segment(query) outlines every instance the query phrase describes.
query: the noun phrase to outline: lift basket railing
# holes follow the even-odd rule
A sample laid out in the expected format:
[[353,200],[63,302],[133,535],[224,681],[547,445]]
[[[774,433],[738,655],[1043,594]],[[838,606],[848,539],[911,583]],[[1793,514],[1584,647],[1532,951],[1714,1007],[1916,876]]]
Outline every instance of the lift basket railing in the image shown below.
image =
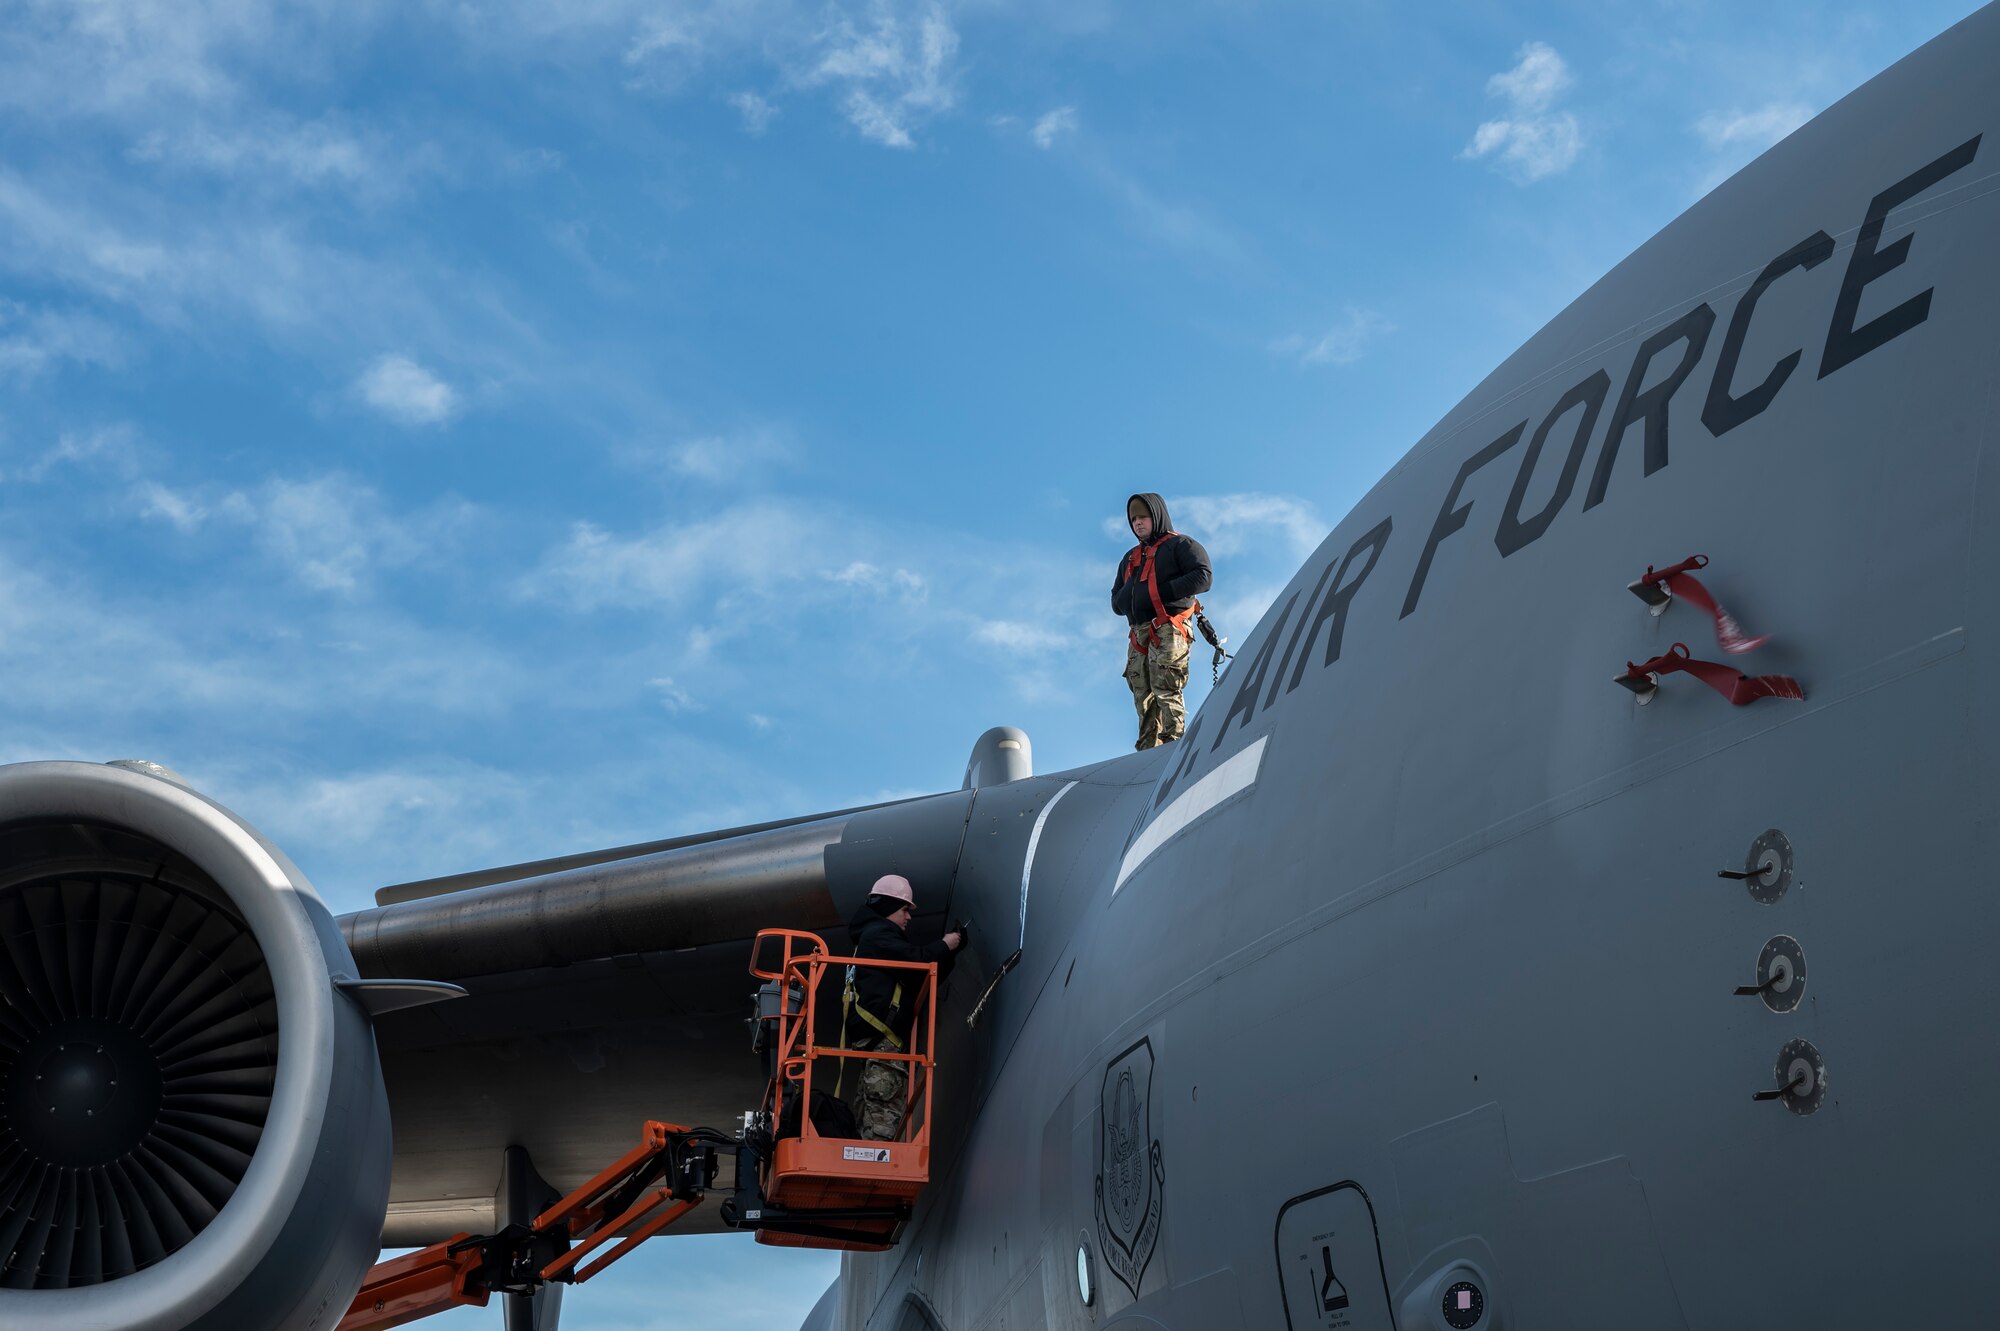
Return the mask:
[[[789,1153],[804,1160],[824,1158],[818,1142],[859,1145],[859,1140],[821,1136],[810,1112],[815,1088],[831,1093],[837,1085],[847,1092],[856,1087],[866,1061],[903,1063],[908,1073],[903,1131],[895,1143],[878,1143],[886,1148],[906,1143],[906,1150],[890,1152],[888,1160],[859,1163],[905,1165],[919,1176],[909,1181],[921,1183],[927,1171],[934,1063],[932,1053],[936,1016],[936,964],[833,956],[815,933],[771,928],[757,935],[750,970],[759,979],[774,982],[781,999],[763,1019],[776,1025],[769,1042],[775,1053],[775,1070],[761,1107],[774,1125],[793,1095],[800,1108],[798,1150]],[[879,1048],[864,1052],[844,1047],[842,996],[849,968],[892,973],[905,989],[902,1011],[915,1013],[909,1036],[902,1052]],[[843,1166],[858,1160],[859,1152],[836,1152]],[[905,1176],[903,1168],[885,1172]]]

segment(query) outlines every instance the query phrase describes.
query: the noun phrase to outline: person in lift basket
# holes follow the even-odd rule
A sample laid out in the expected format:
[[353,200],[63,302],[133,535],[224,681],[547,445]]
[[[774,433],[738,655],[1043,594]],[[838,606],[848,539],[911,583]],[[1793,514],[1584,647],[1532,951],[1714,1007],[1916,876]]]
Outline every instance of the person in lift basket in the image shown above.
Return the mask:
[[[949,975],[965,938],[955,929],[934,943],[916,943],[906,934],[914,911],[914,892],[909,880],[899,874],[882,875],[847,924],[855,958],[938,963],[939,982]],[[859,1051],[905,1052],[916,1015],[919,980],[918,973],[855,967],[843,998],[845,1047]],[[908,1063],[870,1059],[862,1062],[857,1115],[862,1139],[892,1141],[901,1137],[908,1093]]]

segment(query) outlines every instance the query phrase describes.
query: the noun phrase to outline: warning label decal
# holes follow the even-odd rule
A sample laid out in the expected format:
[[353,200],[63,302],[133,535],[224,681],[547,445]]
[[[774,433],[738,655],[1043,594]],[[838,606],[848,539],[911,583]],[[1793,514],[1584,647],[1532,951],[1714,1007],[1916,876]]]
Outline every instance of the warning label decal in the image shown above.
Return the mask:
[[1348,1181],[1291,1199],[1279,1210],[1275,1238],[1279,1278],[1288,1325],[1295,1331],[1396,1331],[1371,1205],[1359,1184]]

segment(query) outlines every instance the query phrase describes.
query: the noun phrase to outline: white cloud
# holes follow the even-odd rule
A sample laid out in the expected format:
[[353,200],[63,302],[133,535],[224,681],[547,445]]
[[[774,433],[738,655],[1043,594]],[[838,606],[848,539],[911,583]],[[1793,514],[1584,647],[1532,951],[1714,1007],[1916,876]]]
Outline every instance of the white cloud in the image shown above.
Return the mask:
[[1704,117],[1696,124],[1696,131],[1711,148],[1720,149],[1737,145],[1747,145],[1757,152],[1774,144],[1808,121],[1815,113],[1814,108],[1804,102],[1771,102],[1754,110],[1712,114]]
[[503,172],[510,176],[531,177],[563,169],[567,162],[566,155],[559,150],[544,147],[505,148],[499,155],[499,164]]
[[1279,338],[1269,344],[1269,350],[1275,354],[1295,358],[1304,364],[1350,365],[1358,361],[1370,342],[1383,335],[1395,331],[1394,326],[1375,311],[1349,306],[1341,322],[1317,337],[1294,334]]
[[140,484],[133,492],[140,505],[141,516],[162,518],[184,535],[199,529],[207,516],[207,510],[195,500],[155,481],[148,481]]
[[120,423],[99,427],[61,431],[55,444],[44,451],[16,475],[15,479],[41,483],[62,470],[73,469],[101,472],[127,478],[137,475],[140,464],[140,448],[136,431],[129,424]]
[[1581,127],[1574,114],[1553,109],[1558,98],[1572,85],[1573,78],[1558,53],[1544,42],[1530,42],[1521,48],[1516,66],[1488,80],[1487,93],[1508,103],[1508,116],[1482,123],[1460,157],[1468,159],[1493,158],[1503,171],[1520,184],[1530,183],[1565,171],[1574,163],[1584,143]]
[[833,18],[820,36],[816,61],[793,76],[803,86],[827,86],[844,89],[840,104],[853,126],[867,139],[893,148],[914,148],[910,127],[919,119],[953,108],[957,98],[953,67],[960,40],[941,3],[923,4],[914,15],[901,15],[885,0],[879,0],[870,7],[869,21],[861,26],[843,14]]
[[[128,161],[227,176],[235,184],[326,186],[377,196],[388,192],[416,167],[441,164],[428,145],[407,152],[392,147],[392,136],[336,113],[305,122],[279,106],[296,105],[298,96],[323,96],[335,64],[375,27],[384,11],[372,6],[299,5],[274,7],[249,0],[126,0],[119,2],[10,6],[0,50],[0,107],[19,108],[24,118],[76,131],[78,121],[101,120],[125,143]],[[230,205],[241,212],[246,201],[236,196]],[[274,83],[289,95],[268,96]]]
[[24,380],[33,379],[65,362],[81,365],[118,366],[127,355],[127,339],[114,328],[94,317],[73,311],[31,308],[0,299],[0,375],[10,375]]
[[703,44],[700,38],[687,22],[675,17],[655,17],[644,20],[628,45],[623,58],[628,65],[639,66],[664,56],[684,56],[699,52]]
[[[1170,499],[1168,507],[1177,527],[1200,539],[1212,555],[1226,556],[1269,548],[1273,536],[1280,542],[1287,558],[1294,563],[1315,550],[1329,529],[1308,502],[1298,497],[1255,492],[1218,494]],[[1130,529],[1120,527],[1127,540]]]
[[608,606],[685,605],[707,600],[766,596],[825,567],[825,551],[850,542],[808,506],[766,500],[738,505],[696,521],[664,525],[634,537],[617,537],[590,522],[575,523],[566,542],[548,552],[520,587],[528,596],[558,601],[584,610]]
[[[498,293],[512,279],[454,272],[402,225],[357,233],[325,205],[328,192],[367,202],[402,193],[415,176],[473,178],[482,185],[509,172],[500,132],[466,115],[406,115],[354,96],[353,77],[387,25],[398,42],[429,41],[437,7],[312,4],[274,7],[251,0],[93,0],[75,5],[35,1],[7,7],[0,19],[0,105],[14,150],[0,154],[0,286],[17,276],[95,309],[137,347],[149,340],[128,312],[171,332],[177,351],[231,357],[246,341],[357,368],[382,347],[452,348],[454,364],[479,366],[484,380],[505,380],[512,365],[549,363]],[[0,317],[0,376],[42,373],[64,361],[116,363],[123,342],[73,316],[25,331]]]
[[523,832],[547,827],[552,812],[567,802],[561,782],[456,759],[422,757],[357,770],[245,768],[240,759],[226,760],[208,789],[285,847],[304,867],[335,910],[373,905],[370,889],[382,885],[546,852]]
[[294,579],[309,589],[349,599],[365,591],[378,568],[410,565],[426,547],[426,542],[446,538],[470,511],[463,506],[448,505],[424,514],[390,514],[376,491],[342,477],[329,475],[306,480],[272,479],[253,490],[231,492],[213,507],[217,515],[250,528],[261,551]]
[[1249,256],[1248,248],[1236,231],[1197,205],[1162,197],[1130,174],[1103,160],[1092,163],[1092,170],[1103,187],[1127,208],[1139,231],[1166,248],[1231,265],[1242,264]]
[[1520,49],[1518,62],[1512,69],[1490,77],[1487,86],[1487,94],[1506,100],[1517,115],[1532,114],[1547,110],[1558,96],[1572,85],[1573,79],[1563,60],[1550,46],[1541,42],[1530,42]]
[[267,551],[283,562],[303,584],[318,590],[352,594],[357,590],[383,544],[394,542],[401,533],[375,522],[360,511],[359,496],[338,482],[322,480],[304,483],[272,482],[255,502],[239,494],[231,513],[252,520]]
[[1038,148],[1049,151],[1061,137],[1077,132],[1079,122],[1076,110],[1071,106],[1063,106],[1049,111],[1038,119],[1031,132],[1032,139]]
[[0,219],[11,238],[0,262],[114,300],[143,304],[158,318],[173,319],[180,295],[194,283],[189,280],[207,266],[200,254],[186,250],[175,254],[158,241],[137,238],[105,220],[97,211],[51,195],[5,167],[0,167]]
[[995,619],[983,621],[975,628],[974,635],[977,640],[1006,650],[1027,653],[1042,650],[1048,643],[1047,630],[1041,625],[1024,621]]
[[623,62],[632,73],[627,86],[671,95],[682,91],[708,66],[726,53],[744,35],[730,26],[725,11],[683,5],[681,12],[665,16],[650,14],[640,19],[623,53]]
[[726,439],[717,436],[693,440],[674,446],[669,455],[670,467],[680,474],[713,481],[725,480],[732,476],[741,457],[740,451],[732,448]]
[[1583,144],[1581,129],[1573,114],[1566,113],[1527,120],[1507,120],[1482,123],[1463,155],[1474,159],[1494,154],[1519,183],[1530,183],[1566,171],[1574,162]]
[[485,177],[531,173],[560,164],[561,156],[546,149],[520,148],[484,133],[446,127],[457,138],[449,147],[333,113],[303,122],[284,112],[261,112],[245,108],[223,121],[167,115],[165,125],[146,129],[125,153],[130,162],[162,168],[162,173],[203,174],[220,178],[240,193],[254,191],[271,198],[296,189],[338,194],[367,206],[394,200],[421,178],[470,173]]
[[213,3],[39,4],[10,12],[0,100],[36,114],[79,114],[101,116],[142,113],[158,108],[225,103],[240,93],[240,83],[225,69],[234,53],[271,46],[275,15],[263,6],[230,0]]
[[[460,500],[442,500],[412,511],[391,512],[375,490],[335,474],[303,479],[272,479],[250,488],[224,491],[217,487],[177,488],[144,473],[152,453],[128,425],[67,432],[16,476],[20,481],[54,483],[65,470],[116,481],[114,510],[165,525],[182,537],[193,537],[218,523],[248,536],[247,545],[263,556],[265,566],[308,590],[351,602],[366,593],[379,570],[409,567],[422,553],[446,550],[476,514]],[[228,535],[233,563],[240,566],[241,537]],[[213,540],[198,550],[217,548]]]
[[353,186],[381,181],[386,169],[360,140],[335,124],[324,121],[295,125],[280,121],[249,129],[231,127],[220,132],[205,125],[152,131],[141,137],[128,154],[133,161],[181,166],[233,177],[250,172],[274,173],[301,184]]
[[206,707],[267,708],[282,702],[288,689],[269,672],[243,660],[240,645],[190,643],[207,622],[193,593],[167,614],[145,599],[129,601],[94,586],[71,569],[58,566],[43,571],[0,548],[0,668],[9,680],[10,716],[44,718],[51,734],[104,727],[107,738],[57,745],[58,752],[81,752],[94,746],[127,749],[134,716],[163,716]]
[[[1233,583],[1203,598],[1212,624],[1225,639],[1225,650],[1233,652],[1241,646],[1275,601],[1285,584],[1280,581],[1253,581],[1246,583]],[[1197,643],[1194,653],[1197,661],[1205,666],[1212,661],[1212,655],[1203,644]]]
[[[282,716],[289,724],[318,717],[345,728],[361,717],[483,712],[557,687],[490,643],[471,643],[429,627],[337,601],[331,607],[273,598],[256,585],[254,562],[231,557],[197,578],[172,578],[130,588],[125,577],[90,577],[57,558],[26,559],[0,545],[0,671],[9,681],[9,717],[44,719],[48,734],[81,736],[61,749],[109,758],[139,752],[194,775],[191,758],[143,737],[167,733],[263,753],[256,732]],[[211,505],[212,524],[229,517]]]
[[487,281],[436,267],[408,268],[373,256],[320,244],[302,232],[298,221],[250,198],[226,210],[155,189],[125,174],[113,173],[80,185],[78,178],[48,173],[32,181],[0,163],[0,228],[10,239],[0,250],[0,270],[128,308],[185,342],[270,333],[315,351],[351,356],[353,347],[378,348],[384,343],[472,346],[474,358],[524,357],[538,342]]
[[435,776],[395,771],[380,771],[356,775],[308,779],[295,789],[289,801],[271,801],[265,814],[277,826],[311,826],[313,840],[375,840],[396,824],[407,824],[413,818],[439,823],[444,815],[464,812],[461,792]]
[[405,356],[392,354],[381,356],[366,369],[356,382],[356,390],[367,404],[388,418],[406,426],[435,425],[448,420],[457,408],[458,396],[454,389],[423,366]]
[[754,137],[762,136],[780,113],[779,108],[755,92],[745,90],[731,94],[727,99],[729,104],[736,109],[741,117],[744,131]]
[[[878,605],[910,606],[922,602],[928,582],[901,559],[881,556],[890,543],[835,518],[818,505],[775,499],[761,499],[732,506],[694,521],[671,522],[633,536],[616,536],[589,522],[575,523],[567,540],[547,552],[518,588],[527,597],[559,602],[581,610],[665,605],[690,611],[714,610],[734,634],[769,618],[795,616],[802,599],[825,598],[829,587],[845,590]],[[844,561],[829,569],[829,551],[852,552]]]
[[674,713],[703,710],[685,688],[681,686],[670,676],[662,676],[647,681],[648,686],[658,694],[662,706],[668,711]]
[[703,435],[665,444],[649,440],[617,446],[612,455],[622,465],[644,472],[664,470],[674,475],[719,485],[746,481],[775,463],[785,462],[794,456],[793,446],[781,428],[753,424],[726,434]]
[[892,106],[886,105],[865,89],[854,89],[844,98],[843,107],[850,121],[863,137],[887,147],[905,149],[914,148],[914,140],[903,126],[898,110]]
[[921,600],[926,593],[926,584],[922,576],[906,568],[883,569],[867,561],[853,561],[842,568],[826,575],[829,580],[840,585],[883,594],[894,594],[908,600]]
[[[783,0],[677,4],[666,17],[637,0],[597,0],[587,5],[516,4],[502,22],[478,22],[470,10],[458,17],[471,39],[544,58],[551,49],[569,49],[582,61],[594,58],[608,38],[617,41],[632,85],[663,93],[679,93],[702,74],[758,62],[770,66],[786,87],[827,90],[845,117],[866,140],[895,148],[913,148],[919,123],[956,105],[955,64],[960,39],[943,0],[833,0],[825,4]],[[760,93],[741,91],[727,97],[753,136],[766,130],[779,109]]]
[[165,522],[183,536],[191,536],[214,522],[246,534],[270,567],[308,590],[351,601],[369,590],[378,572],[408,567],[424,555],[445,553],[476,516],[477,510],[462,501],[447,498],[413,510],[392,510],[376,490],[336,473],[300,479],[271,478],[255,486],[231,490],[177,489],[150,477],[133,484],[129,494],[141,517]]

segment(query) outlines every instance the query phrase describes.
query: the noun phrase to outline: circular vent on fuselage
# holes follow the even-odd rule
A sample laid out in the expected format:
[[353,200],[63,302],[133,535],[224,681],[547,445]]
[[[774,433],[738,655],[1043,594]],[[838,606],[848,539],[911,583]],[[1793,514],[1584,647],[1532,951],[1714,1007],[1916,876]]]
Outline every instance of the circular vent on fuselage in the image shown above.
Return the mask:
[[213,883],[185,858],[136,833],[82,824],[40,823],[0,828],[0,1012],[0,1289],[55,1289],[108,1282],[155,1264],[187,1244],[215,1218],[247,1171],[270,1109],[278,1059],[277,1011],[270,972],[253,936]]

